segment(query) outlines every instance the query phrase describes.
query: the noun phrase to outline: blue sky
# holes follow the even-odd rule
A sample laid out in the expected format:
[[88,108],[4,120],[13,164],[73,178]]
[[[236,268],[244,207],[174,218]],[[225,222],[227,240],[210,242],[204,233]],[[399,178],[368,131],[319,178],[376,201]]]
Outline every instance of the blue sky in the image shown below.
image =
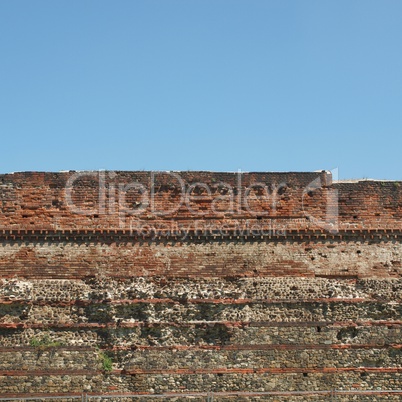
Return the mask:
[[121,170],[304,171],[339,168],[340,178],[381,178],[402,180],[402,2],[398,0],[373,1],[199,0],[37,1],[0,0],[0,129],[2,150],[0,172],[35,170],[49,171],[106,169]]

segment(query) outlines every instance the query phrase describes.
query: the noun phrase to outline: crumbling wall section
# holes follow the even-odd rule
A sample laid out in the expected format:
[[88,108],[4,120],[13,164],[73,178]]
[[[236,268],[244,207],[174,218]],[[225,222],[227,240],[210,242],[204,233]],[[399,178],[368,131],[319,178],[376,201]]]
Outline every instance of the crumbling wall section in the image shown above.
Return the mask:
[[335,389],[337,401],[388,401],[401,399],[402,334],[401,223],[402,193],[398,182],[375,182],[335,183],[328,172],[298,173],[122,172],[84,172],[44,173],[28,172],[0,176],[0,396],[8,398],[31,395],[50,397],[57,393],[145,394],[149,402],[157,394],[172,394],[155,400],[187,400],[186,393],[192,393],[193,400],[206,400],[206,393],[214,392],[214,400],[275,401],[325,400]]

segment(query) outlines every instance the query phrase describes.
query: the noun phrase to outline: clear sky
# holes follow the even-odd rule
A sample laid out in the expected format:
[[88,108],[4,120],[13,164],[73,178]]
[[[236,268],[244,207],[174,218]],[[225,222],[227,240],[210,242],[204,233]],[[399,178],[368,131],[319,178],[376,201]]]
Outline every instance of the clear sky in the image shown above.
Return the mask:
[[339,168],[340,178],[381,178],[402,180],[402,0],[349,0],[345,1],[277,0],[115,0],[36,1],[0,0],[0,124],[1,146],[0,173],[30,170],[145,170],[302,171]]

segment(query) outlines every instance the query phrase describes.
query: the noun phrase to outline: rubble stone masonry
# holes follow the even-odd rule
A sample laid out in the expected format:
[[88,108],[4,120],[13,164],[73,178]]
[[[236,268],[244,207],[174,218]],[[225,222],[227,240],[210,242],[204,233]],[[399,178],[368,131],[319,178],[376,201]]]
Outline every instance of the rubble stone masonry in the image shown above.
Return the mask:
[[26,172],[0,175],[0,398],[55,397],[60,394],[71,395],[128,395],[122,400],[165,401],[241,401],[326,401],[400,401],[402,396],[402,182],[384,181],[335,182],[329,172],[289,173],[141,172],[69,172],[55,173]]

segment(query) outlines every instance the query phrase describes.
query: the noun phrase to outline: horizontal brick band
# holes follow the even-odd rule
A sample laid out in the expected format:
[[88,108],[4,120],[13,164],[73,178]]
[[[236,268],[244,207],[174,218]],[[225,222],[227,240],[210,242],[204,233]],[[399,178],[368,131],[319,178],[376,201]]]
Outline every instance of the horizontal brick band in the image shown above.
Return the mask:
[[371,321],[358,320],[354,321],[334,322],[315,321],[293,322],[266,322],[244,321],[190,321],[181,323],[173,322],[126,322],[118,323],[114,322],[100,323],[54,323],[50,325],[30,323],[0,323],[0,329],[25,329],[34,328],[77,329],[118,328],[155,327],[165,326],[180,327],[186,327],[195,326],[208,327],[216,325],[221,325],[229,327],[314,327],[319,326],[324,327],[328,326],[335,327],[366,326],[390,326],[398,328],[402,326],[402,321]]
[[[181,350],[230,350],[238,351],[269,350],[326,350],[333,349],[338,350],[351,349],[355,350],[364,349],[402,349],[402,344],[334,344],[330,345],[322,344],[254,344],[250,345],[233,344],[229,345],[216,346],[206,345],[190,345],[150,346],[136,345],[125,347],[103,347],[102,350],[148,350],[152,351]],[[57,347],[42,345],[44,346],[9,346],[11,347],[0,346],[0,353],[7,352],[29,351],[41,349],[55,349]],[[97,349],[89,346],[74,346],[58,345],[57,348],[58,351],[93,351]]]
[[[357,372],[360,373],[364,372],[369,373],[402,373],[402,367],[393,367],[389,368],[385,367],[378,368],[368,367],[348,367],[336,368],[332,367],[326,368],[293,368],[246,368],[242,369],[238,368],[230,369],[181,369],[161,370],[157,369],[143,370],[136,369],[126,370],[112,370],[110,374],[119,375],[151,375],[155,374],[176,375],[220,374],[225,374],[229,375],[236,374],[274,374],[278,375],[283,374],[309,373],[314,374]],[[66,375],[73,376],[94,376],[103,373],[99,370],[80,370],[50,369],[48,370],[0,370],[0,377],[43,376],[62,376]]]
[[242,397],[285,396],[317,396],[315,395],[326,396],[345,395],[356,396],[360,395],[375,396],[402,395],[402,390],[336,390],[296,391],[276,391],[266,392],[262,391],[258,392],[221,391],[209,392],[170,392],[154,394],[141,392],[134,393],[132,392],[96,393],[92,392],[86,393],[28,393],[1,394],[4,399],[13,398],[38,398],[36,399],[44,398],[77,397],[82,398],[83,395],[94,397],[123,398],[133,397],[137,398],[141,397],[146,398],[157,398],[159,399],[164,397],[168,398],[193,397],[210,397],[214,396],[219,397],[229,397],[233,396]]
[[248,234],[230,230],[223,232],[219,230],[214,232],[204,234],[191,230],[182,235],[176,234],[151,232],[141,235],[129,230],[112,229],[104,230],[87,229],[73,230],[15,229],[17,230],[0,229],[0,241],[47,242],[56,243],[61,242],[84,243],[100,242],[107,243],[113,242],[122,243],[129,243],[145,241],[164,242],[168,241],[196,243],[202,243],[216,241],[228,241],[257,242],[261,241],[284,242],[312,242],[347,241],[402,241],[402,226],[386,229],[379,228],[367,229],[341,230],[336,233],[332,234],[325,230],[321,229],[309,230],[305,229],[297,230],[292,229],[280,234]]
[[[112,305],[139,304],[205,304],[241,305],[246,304],[250,305],[255,304],[279,304],[283,303],[290,304],[295,303],[299,304],[322,303],[356,303],[373,302],[377,301],[376,299],[358,298],[322,298],[300,299],[296,300],[292,299],[237,299],[227,298],[211,299],[207,298],[203,299],[189,299],[178,296],[177,299],[169,298],[137,299],[125,300],[127,299],[113,300],[103,300],[99,299],[85,300],[42,300],[0,299],[0,305],[26,305],[63,307],[68,306]],[[395,304],[400,304],[392,300],[384,300],[383,298],[382,302],[392,302]]]
[[[328,350],[332,349],[337,350],[344,350],[351,349],[355,350],[364,349],[402,349],[402,344],[329,344],[331,345],[323,344],[251,344],[247,345],[235,344],[229,345],[219,345],[215,346],[207,345],[193,345],[189,346],[185,345],[155,346],[136,345],[124,347],[115,347],[111,348],[105,347],[102,349],[115,350],[147,350],[151,351],[182,350],[197,350],[204,351],[202,350],[243,351],[276,350]],[[4,350],[8,350],[10,348],[0,348],[0,352]]]

